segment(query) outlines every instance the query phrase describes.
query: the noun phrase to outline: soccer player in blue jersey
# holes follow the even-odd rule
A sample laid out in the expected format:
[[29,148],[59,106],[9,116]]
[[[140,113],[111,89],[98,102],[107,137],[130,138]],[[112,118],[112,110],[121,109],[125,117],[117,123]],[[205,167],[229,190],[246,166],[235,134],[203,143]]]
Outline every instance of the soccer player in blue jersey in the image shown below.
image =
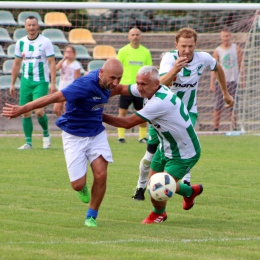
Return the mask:
[[[64,153],[71,185],[74,190],[78,192],[79,198],[85,203],[90,202],[86,215],[85,226],[97,227],[96,219],[98,214],[98,210],[105,194],[106,188],[107,170],[108,162],[113,162],[112,155],[105,130],[102,121],[102,113],[105,105],[108,101],[112,90],[116,88],[120,81],[123,73],[123,68],[120,61],[113,58],[106,61],[101,69],[95,70],[90,72],[86,75],[77,79],[67,87],[55,93],[43,97],[33,101],[23,106],[13,105],[6,103],[2,115],[10,118],[14,118],[29,111],[46,106],[53,103],[66,102],[66,111],[56,122],[57,126],[63,130],[62,135]],[[94,179],[90,195],[86,185],[86,180],[87,164],[88,160],[92,169]]]

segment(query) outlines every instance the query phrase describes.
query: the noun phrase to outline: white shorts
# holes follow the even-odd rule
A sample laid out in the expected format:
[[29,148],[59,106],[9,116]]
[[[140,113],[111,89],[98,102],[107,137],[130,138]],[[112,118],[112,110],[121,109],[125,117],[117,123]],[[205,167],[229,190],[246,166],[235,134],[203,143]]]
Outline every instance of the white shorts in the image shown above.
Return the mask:
[[81,137],[72,135],[63,131],[62,134],[63,146],[66,163],[70,181],[72,182],[79,179],[84,176],[87,172],[88,160],[90,164],[97,158],[101,155],[108,162],[113,162],[111,150],[107,139],[107,135],[105,131],[101,132],[99,135],[92,137]]

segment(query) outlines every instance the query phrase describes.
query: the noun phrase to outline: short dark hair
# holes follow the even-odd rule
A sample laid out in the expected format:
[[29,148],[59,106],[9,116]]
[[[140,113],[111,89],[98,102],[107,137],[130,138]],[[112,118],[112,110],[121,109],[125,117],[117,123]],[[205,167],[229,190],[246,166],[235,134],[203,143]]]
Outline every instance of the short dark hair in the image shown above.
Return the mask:
[[231,33],[229,29],[228,28],[224,28],[220,31],[223,32],[227,32]]
[[37,23],[38,21],[38,19],[34,16],[29,16],[24,20],[26,21],[28,19],[33,20],[31,19],[36,19]]

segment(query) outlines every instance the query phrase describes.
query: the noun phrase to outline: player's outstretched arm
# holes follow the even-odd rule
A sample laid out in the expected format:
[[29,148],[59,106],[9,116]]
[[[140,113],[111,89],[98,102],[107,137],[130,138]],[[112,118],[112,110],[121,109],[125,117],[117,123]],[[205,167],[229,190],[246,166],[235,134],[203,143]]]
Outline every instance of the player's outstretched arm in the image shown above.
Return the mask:
[[112,91],[111,90],[110,97],[117,95],[131,96],[129,95],[131,95],[128,88],[128,85],[126,85],[118,84],[116,88]]
[[226,103],[226,107],[229,108],[233,106],[235,102],[233,98],[229,93],[227,89],[227,87],[225,75],[223,70],[220,64],[218,62],[215,71],[215,76],[219,83],[222,93],[224,102]]
[[146,122],[145,120],[135,114],[130,115],[132,116],[126,117],[119,117],[108,115],[103,113],[103,122],[107,123],[108,124],[116,127],[120,127],[124,128],[129,129],[135,126],[143,123]]
[[26,104],[27,105],[22,106],[14,105],[8,103],[7,102],[3,108],[2,115],[3,116],[8,117],[9,119],[18,117],[19,116],[25,113],[33,110],[39,108],[45,107],[45,106],[53,103],[57,103],[66,101],[66,100],[61,91],[58,91],[58,92],[44,96],[45,97],[40,98]]

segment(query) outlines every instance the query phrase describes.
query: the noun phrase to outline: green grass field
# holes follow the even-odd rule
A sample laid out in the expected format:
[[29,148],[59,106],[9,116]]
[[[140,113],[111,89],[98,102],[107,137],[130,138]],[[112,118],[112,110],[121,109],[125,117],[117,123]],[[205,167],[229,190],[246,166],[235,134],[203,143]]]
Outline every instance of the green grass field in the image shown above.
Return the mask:
[[[115,163],[109,165],[107,192],[100,209],[96,228],[84,227],[85,213],[88,207],[81,202],[70,186],[67,174],[60,137],[52,137],[52,149],[46,150],[41,149],[41,138],[34,137],[34,149],[29,151],[20,151],[15,149],[24,143],[23,137],[0,137],[0,148],[0,259],[34,259],[71,259],[113,260],[118,259],[151,259],[206,260],[239,259],[260,260],[260,204],[259,200],[260,178],[260,136],[239,136],[235,137],[219,136],[200,136],[202,148],[202,156],[199,162],[192,170],[192,183],[203,183],[204,192],[197,198],[194,207],[188,211],[182,210],[182,197],[175,195],[168,203],[167,209],[168,219],[165,223],[150,225],[142,225],[141,221],[150,213],[151,205],[147,193],[145,201],[139,202],[132,199],[138,176],[138,166],[146,148],[146,144],[139,144],[136,137],[127,137],[127,144],[118,144],[116,137],[109,137]],[[88,187],[92,182],[92,174],[90,169],[88,175]]]

